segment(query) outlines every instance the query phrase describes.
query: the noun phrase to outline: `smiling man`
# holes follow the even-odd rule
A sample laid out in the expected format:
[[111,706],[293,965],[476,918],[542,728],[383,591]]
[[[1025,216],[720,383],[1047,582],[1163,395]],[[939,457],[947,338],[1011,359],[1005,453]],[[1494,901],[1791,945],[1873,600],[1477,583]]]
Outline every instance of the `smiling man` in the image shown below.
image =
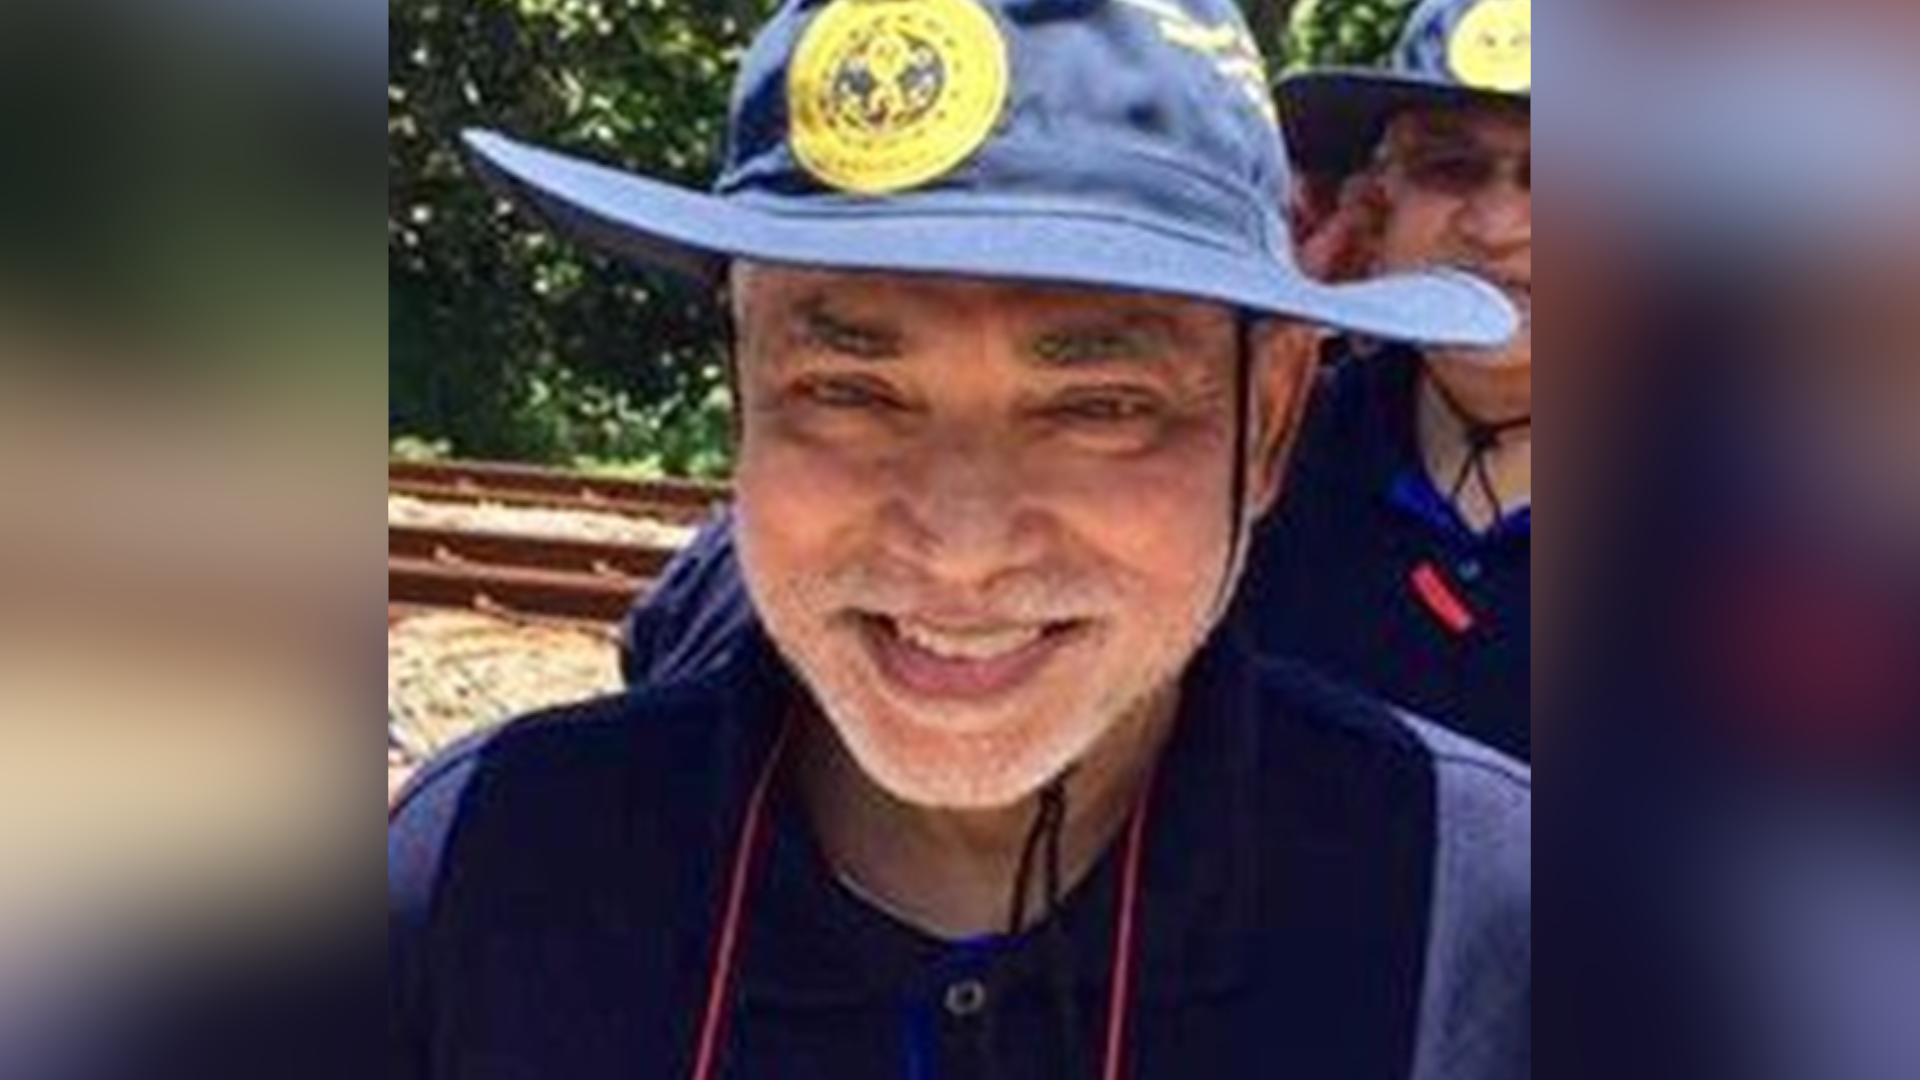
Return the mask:
[[1531,758],[1531,395],[1532,391],[1531,0],[1427,0],[1414,13],[1393,61],[1384,69],[1307,71],[1281,83],[1279,98],[1294,158],[1316,189],[1344,189],[1344,206],[1324,228],[1357,234],[1339,246],[1366,254],[1365,273],[1397,273],[1442,266],[1468,270],[1500,286],[1525,317],[1521,336],[1498,350],[1379,345],[1351,338],[1338,343],[1329,384],[1301,446],[1299,469],[1286,501],[1259,535],[1239,618],[1261,651],[1296,657],[1517,756]]
[[1257,1068],[1322,1077],[1519,1078],[1530,1064],[1530,776],[1515,764],[1290,668],[1257,665],[1221,632],[1255,520],[1279,495],[1324,327],[1389,339],[1488,347],[1513,331],[1512,310],[1478,281],[1441,273],[1329,287],[1297,271],[1275,200],[1287,174],[1257,51],[1230,1],[833,0],[785,5],[745,60],[726,172],[708,197],[481,134],[470,140],[489,178],[556,226],[629,260],[726,279],[739,340],[738,556],[756,624],[710,676],[522,723],[427,768],[389,824],[389,1078],[755,1078],[1072,1080],[1244,1075]]
[[[1301,257],[1321,276],[1348,278],[1452,267],[1496,283],[1525,317],[1521,335],[1498,349],[1394,346],[1344,337],[1332,346],[1337,362],[1303,436],[1287,499],[1249,546],[1249,578],[1233,620],[1261,653],[1305,660],[1338,677],[1522,758],[1531,757],[1531,0],[1431,0],[1415,12],[1389,68],[1309,71],[1282,83],[1281,105],[1296,160],[1307,172],[1292,190],[1308,231]],[[629,618],[623,658],[630,683],[666,682],[714,667],[746,637],[753,607],[740,580],[729,516],[705,530]]]

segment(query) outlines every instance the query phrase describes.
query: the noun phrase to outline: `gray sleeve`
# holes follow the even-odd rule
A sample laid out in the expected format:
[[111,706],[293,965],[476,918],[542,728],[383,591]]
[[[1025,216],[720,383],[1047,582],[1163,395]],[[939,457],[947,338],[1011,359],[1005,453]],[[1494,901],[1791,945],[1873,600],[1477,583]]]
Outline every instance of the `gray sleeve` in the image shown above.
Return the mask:
[[1438,835],[1432,936],[1413,1080],[1524,1080],[1531,1076],[1531,770],[1441,730],[1414,724],[1435,755],[1438,792]]
[[477,751],[459,747],[425,769],[398,802],[390,817],[387,833],[388,872],[387,975],[388,1011],[387,1080],[404,1080],[431,1075],[428,1024],[431,976],[425,946],[448,854],[468,790],[478,766]]

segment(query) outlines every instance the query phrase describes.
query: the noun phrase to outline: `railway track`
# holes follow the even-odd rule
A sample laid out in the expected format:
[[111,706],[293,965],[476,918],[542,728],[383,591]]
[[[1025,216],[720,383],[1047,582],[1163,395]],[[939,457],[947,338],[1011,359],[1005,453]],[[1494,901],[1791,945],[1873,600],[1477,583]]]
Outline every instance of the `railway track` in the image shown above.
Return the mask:
[[421,463],[389,462],[389,493],[436,503],[475,505],[479,504],[567,512],[623,515],[679,524],[697,524],[728,498],[725,487],[681,481],[634,481],[590,477],[562,471],[514,465],[478,463]]
[[[516,620],[598,626],[615,625],[665,568],[677,547],[657,540],[623,542],[559,535],[536,535],[493,528],[399,522],[389,515],[389,626],[410,615],[431,611],[470,611]],[[541,521],[561,520],[568,514],[677,526],[675,535],[709,515],[726,497],[725,489],[709,485],[608,480],[519,466],[476,464],[411,464],[389,464],[389,498],[401,497],[438,507],[504,508],[539,512]]]

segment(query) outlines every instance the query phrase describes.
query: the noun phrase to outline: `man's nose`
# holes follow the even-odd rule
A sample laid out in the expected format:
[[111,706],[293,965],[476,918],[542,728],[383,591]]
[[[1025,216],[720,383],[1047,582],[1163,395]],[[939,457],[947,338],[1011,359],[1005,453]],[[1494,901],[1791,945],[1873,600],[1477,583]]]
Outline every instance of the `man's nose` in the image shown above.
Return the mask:
[[886,512],[893,537],[922,568],[948,582],[963,585],[979,585],[1032,557],[1041,526],[1034,506],[1031,470],[1024,468],[1014,439],[982,426],[958,425],[930,431],[899,475],[899,487]]

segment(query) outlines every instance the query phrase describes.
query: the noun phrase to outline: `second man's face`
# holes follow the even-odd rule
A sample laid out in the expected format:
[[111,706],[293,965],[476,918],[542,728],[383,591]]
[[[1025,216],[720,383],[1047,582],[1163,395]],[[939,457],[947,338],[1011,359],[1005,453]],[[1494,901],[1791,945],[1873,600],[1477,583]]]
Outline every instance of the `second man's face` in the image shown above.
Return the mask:
[[1500,363],[1514,367],[1531,367],[1532,297],[1531,115],[1517,108],[1408,113],[1395,120],[1384,138],[1374,176],[1381,220],[1378,238],[1377,267],[1381,272],[1408,272],[1444,265],[1475,273],[1502,289],[1525,318],[1521,335],[1497,357]]

